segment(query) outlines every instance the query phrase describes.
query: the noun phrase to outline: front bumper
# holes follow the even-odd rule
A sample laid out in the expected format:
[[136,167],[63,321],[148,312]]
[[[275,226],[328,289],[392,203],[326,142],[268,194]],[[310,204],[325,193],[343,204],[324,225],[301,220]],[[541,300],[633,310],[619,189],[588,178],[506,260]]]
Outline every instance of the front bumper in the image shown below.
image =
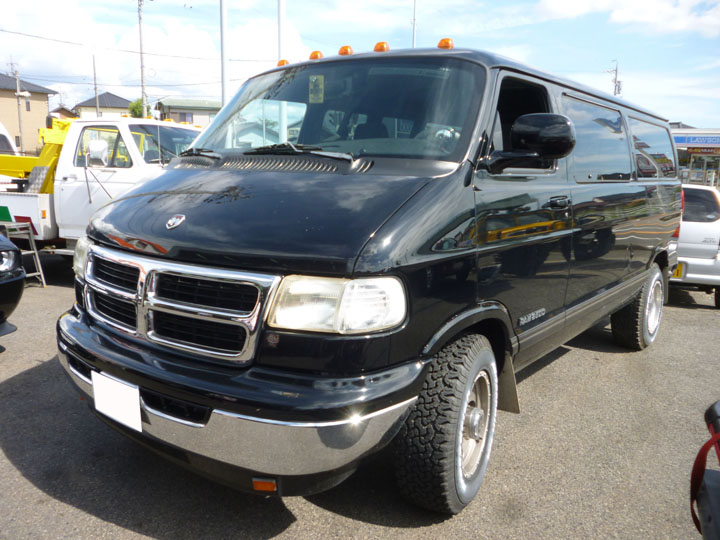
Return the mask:
[[0,336],[14,331],[15,327],[6,321],[18,305],[23,295],[24,287],[25,271],[21,268],[0,275]]
[[367,454],[389,442],[396,433],[420,390],[424,378],[425,364],[417,362],[364,376],[329,379],[296,374],[286,375],[262,368],[224,368],[183,364],[177,353],[139,347],[95,323],[82,313],[70,311],[58,320],[58,341],[60,362],[77,388],[93,404],[92,371],[101,372],[139,387],[142,431],[130,434],[159,444],[154,447],[172,458],[172,452],[163,452],[162,448],[174,448],[227,465],[273,477],[312,475],[344,470]]

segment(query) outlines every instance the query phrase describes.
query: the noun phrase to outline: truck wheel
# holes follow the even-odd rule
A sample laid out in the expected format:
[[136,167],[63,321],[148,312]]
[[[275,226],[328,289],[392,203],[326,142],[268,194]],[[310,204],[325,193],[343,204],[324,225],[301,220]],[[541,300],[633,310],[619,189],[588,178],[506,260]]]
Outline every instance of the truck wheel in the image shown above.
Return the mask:
[[481,486],[486,470],[493,441],[497,408],[498,383],[495,359],[491,346],[485,336],[472,334],[464,336],[442,349],[434,358],[419,397],[395,440],[395,470],[399,488],[408,500],[420,506],[442,513],[456,514],[471,502]]
[[715,287],[714,292],[714,303],[716,308],[720,308],[720,288]]
[[656,338],[660,326],[664,301],[664,282],[661,270],[657,264],[652,263],[646,283],[631,303],[618,311],[611,316],[611,325],[613,336],[617,343],[626,347],[637,350],[641,350],[649,346]]

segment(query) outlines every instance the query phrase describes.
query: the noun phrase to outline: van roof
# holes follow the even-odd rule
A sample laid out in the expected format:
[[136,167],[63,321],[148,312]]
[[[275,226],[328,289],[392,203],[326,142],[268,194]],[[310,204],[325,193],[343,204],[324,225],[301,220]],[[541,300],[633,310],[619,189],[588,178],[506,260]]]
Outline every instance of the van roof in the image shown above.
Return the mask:
[[543,80],[566,87],[614,104],[630,109],[664,122],[669,120],[642,107],[638,106],[596,89],[537,69],[503,56],[488,52],[471,49],[454,48],[449,50],[436,48],[424,48],[420,49],[405,49],[380,53],[374,52],[360,53],[349,56],[332,56],[316,60],[311,60],[289,64],[269,71],[291,68],[301,65],[311,65],[330,62],[383,57],[452,57],[472,61],[485,66],[490,69],[506,69],[531,75]]

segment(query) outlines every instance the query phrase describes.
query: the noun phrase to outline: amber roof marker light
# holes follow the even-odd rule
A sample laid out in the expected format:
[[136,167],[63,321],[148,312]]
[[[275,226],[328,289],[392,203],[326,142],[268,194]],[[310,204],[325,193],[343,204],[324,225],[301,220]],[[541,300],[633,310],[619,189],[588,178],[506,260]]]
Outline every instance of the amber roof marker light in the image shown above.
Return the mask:
[[344,45],[339,49],[338,54],[342,56],[351,55],[355,53],[350,45]]
[[454,47],[454,43],[452,38],[444,38],[439,41],[439,42],[437,46],[438,48],[443,49],[453,49]]
[[390,51],[388,43],[384,41],[377,43],[374,48],[374,52],[386,52]]
[[309,57],[310,60],[315,60],[322,59],[324,56],[322,52],[316,50],[311,53]]
[[282,59],[278,61],[277,66],[279,67],[284,66],[289,64],[289,61],[284,59]]

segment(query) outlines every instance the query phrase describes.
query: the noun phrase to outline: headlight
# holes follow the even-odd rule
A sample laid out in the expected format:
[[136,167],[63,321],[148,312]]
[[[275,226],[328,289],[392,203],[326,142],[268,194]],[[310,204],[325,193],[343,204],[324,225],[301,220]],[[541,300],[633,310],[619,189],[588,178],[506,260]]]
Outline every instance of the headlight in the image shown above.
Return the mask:
[[398,325],[405,320],[406,312],[406,301],[404,289],[399,279],[392,277],[365,278],[352,280],[344,279],[311,277],[292,275],[284,278],[281,283],[268,319],[268,324],[273,327],[285,329],[350,334],[373,332],[388,329]]
[[6,251],[0,251],[0,272],[6,272],[12,270],[18,266],[19,266],[20,257],[18,252],[14,250],[10,250]]
[[82,236],[77,242],[75,248],[73,262],[73,269],[77,277],[84,279],[85,275],[85,271],[88,253],[92,245],[87,236]]

